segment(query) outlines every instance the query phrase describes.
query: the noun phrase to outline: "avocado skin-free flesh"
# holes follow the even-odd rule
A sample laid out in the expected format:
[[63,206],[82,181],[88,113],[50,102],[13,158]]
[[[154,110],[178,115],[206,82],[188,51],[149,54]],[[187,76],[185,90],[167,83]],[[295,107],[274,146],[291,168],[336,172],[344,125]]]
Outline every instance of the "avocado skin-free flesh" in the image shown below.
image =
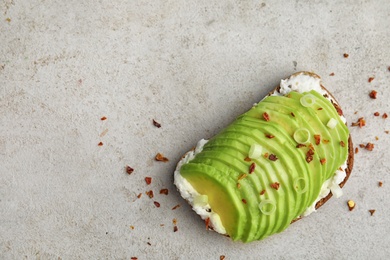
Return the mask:
[[[240,116],[231,124],[211,139],[193,159],[181,167],[180,173],[201,195],[207,195],[212,210],[219,215],[228,235],[234,240],[240,240],[247,242],[262,239],[272,234],[280,232],[289,226],[292,220],[300,216],[318,197],[323,183],[332,177],[338,168],[346,161],[348,154],[348,140],[349,132],[332,103],[314,90],[307,93],[290,92],[287,96],[268,96],[247,112]],[[310,133],[310,140],[302,146],[293,139],[294,131],[301,128],[307,129]],[[250,148],[254,143],[262,146],[262,157],[247,159]],[[310,108],[302,106],[300,99],[308,93],[316,97],[315,102]],[[271,201],[275,208],[274,212],[264,212],[260,210],[259,205],[264,200]],[[336,125],[332,130],[326,125],[332,118],[338,121]],[[310,148],[314,152],[312,160],[308,163],[307,154]],[[320,137],[320,143],[316,144],[315,134]],[[254,162],[256,166],[251,174],[250,167]],[[269,120],[265,119],[264,114],[269,115]],[[278,183],[279,187],[275,189],[274,183]],[[245,178],[241,177],[246,174]]]

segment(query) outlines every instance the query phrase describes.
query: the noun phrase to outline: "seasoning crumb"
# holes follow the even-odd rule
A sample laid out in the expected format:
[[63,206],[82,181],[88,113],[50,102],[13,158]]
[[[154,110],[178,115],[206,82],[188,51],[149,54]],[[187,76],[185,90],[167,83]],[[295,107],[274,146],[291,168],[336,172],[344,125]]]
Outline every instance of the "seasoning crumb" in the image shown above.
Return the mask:
[[162,127],[160,126],[162,125],[153,119],[153,125],[158,128]]
[[373,90],[369,93],[370,98],[375,99],[377,98],[377,91]]
[[245,159],[244,157],[244,161],[249,162],[252,160],[248,157],[246,157]]
[[156,201],[154,201],[154,205],[158,208],[160,207],[160,203]]
[[377,136],[375,136],[375,140],[379,140],[379,137]]
[[319,145],[321,142],[321,136],[319,135],[314,135],[315,143],[317,145]]
[[150,246],[151,246],[151,243],[149,242],[146,243]]
[[173,229],[174,232],[177,232],[178,231],[178,227],[176,226],[174,226]]
[[270,121],[270,118],[268,113],[264,112],[262,115],[264,120],[266,121]]
[[260,195],[264,195],[266,191],[264,188],[260,193]]
[[356,155],[359,151],[358,147],[355,147],[355,153]]
[[292,112],[290,113],[292,117],[295,117],[295,114]]
[[145,177],[145,181],[147,185],[150,185],[152,181],[152,178],[150,177]]
[[276,182],[273,183],[272,184],[271,182],[270,187],[276,190],[278,190],[280,186],[280,183]]
[[354,201],[352,200],[348,200],[347,204],[350,212],[351,211],[354,209],[356,205]]
[[274,161],[278,160],[277,156],[274,154],[270,154],[269,156],[269,160]]
[[369,77],[368,80],[369,84],[370,83],[374,80],[374,77]]
[[136,257],[131,257],[131,260],[138,260],[138,258]]
[[386,119],[388,117],[387,113],[384,113],[382,116],[383,119]]
[[99,146],[103,146],[103,142],[99,142],[98,145]]
[[344,58],[348,58],[349,56],[349,54],[345,53],[343,55]]
[[378,184],[379,187],[382,187],[383,186],[383,182],[381,181],[379,181]]
[[7,17],[9,18],[4,19],[6,20],[6,22],[10,23],[11,22],[11,18]]
[[252,163],[249,168],[249,174],[251,174],[255,171],[256,165],[255,163]]
[[366,121],[365,121],[364,117],[359,117],[361,118],[358,118],[357,122],[354,122],[350,125],[353,126],[359,126],[359,128],[361,128],[366,125]]
[[220,260],[224,260],[225,259],[225,255],[220,255]]
[[175,210],[180,207],[180,204],[175,205],[172,209],[173,210]]
[[374,115],[375,116],[379,116],[381,114],[379,112],[375,112]]
[[131,167],[127,165],[125,168],[127,174],[129,174],[129,175],[133,173],[134,171],[135,170]]
[[142,193],[139,193],[137,196],[138,200],[140,197],[141,199]]
[[265,134],[266,137],[270,139],[274,138],[275,136],[271,134]]
[[149,198],[153,198],[154,196],[154,194],[152,190],[150,190],[146,192],[146,196],[147,194]]
[[156,162],[157,161],[167,162],[170,160],[162,154],[161,153],[157,153],[155,157]]
[[169,192],[168,189],[161,189],[160,192],[160,194],[168,195]]
[[130,229],[134,230],[134,226],[130,225]]
[[326,162],[326,158],[324,158],[320,159],[321,166],[322,164],[323,166]]
[[366,144],[365,149],[369,151],[372,151],[374,148],[374,144],[373,144],[369,142],[369,143]]
[[376,210],[374,209],[369,209],[371,210],[367,210],[370,212],[371,216],[373,216]]
[[172,223],[175,225],[177,225],[177,219],[175,218],[173,218]]
[[383,131],[387,134],[389,134],[390,131],[388,130]]
[[329,74],[329,76],[334,76],[336,74],[332,72],[332,73]]
[[102,116],[100,120],[102,121],[107,120],[107,117],[103,116],[103,118]]
[[244,199],[242,199],[242,202],[245,204],[247,204],[247,201]]

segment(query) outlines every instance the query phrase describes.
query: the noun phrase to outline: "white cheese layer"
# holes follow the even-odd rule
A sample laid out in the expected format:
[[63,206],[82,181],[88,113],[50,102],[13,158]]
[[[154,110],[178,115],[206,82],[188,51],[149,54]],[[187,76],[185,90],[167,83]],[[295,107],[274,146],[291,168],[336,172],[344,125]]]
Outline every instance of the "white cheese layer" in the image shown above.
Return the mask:
[[[196,154],[201,152],[208,140],[203,139],[198,142],[195,150],[188,152],[179,162],[174,173],[174,183],[178,189],[182,197],[189,202],[195,212],[204,220],[209,219],[209,226],[212,227],[217,233],[226,234],[226,231],[218,214],[213,212],[207,201],[196,202],[200,195],[185,178],[182,177],[180,173],[180,169],[182,165],[192,160]],[[321,79],[317,75],[308,74],[301,72],[293,75],[289,78],[285,80],[281,80],[279,92],[275,91],[272,95],[286,95],[293,90],[301,93],[314,90],[323,95],[328,93],[322,88],[320,83]],[[312,205],[308,207],[302,215],[302,217],[306,216],[316,211],[315,206],[317,202],[328,195],[331,190],[336,199],[342,195],[342,191],[339,185],[346,177],[347,160],[345,163],[335,173],[333,177],[324,182],[319,195]],[[346,121],[345,116],[340,116],[340,117],[345,124]],[[325,96],[330,100],[336,102],[328,95]]]

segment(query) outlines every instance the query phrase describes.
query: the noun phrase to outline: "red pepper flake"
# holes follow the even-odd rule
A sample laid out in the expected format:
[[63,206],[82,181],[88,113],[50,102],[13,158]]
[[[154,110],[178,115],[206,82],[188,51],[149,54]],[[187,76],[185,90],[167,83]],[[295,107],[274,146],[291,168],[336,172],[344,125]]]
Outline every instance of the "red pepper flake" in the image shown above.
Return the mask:
[[162,127],[160,126],[162,125],[153,119],[153,125],[158,128]]
[[152,178],[150,177],[145,177],[145,181],[147,185],[150,185],[152,180]]
[[174,226],[173,231],[176,232],[178,231],[178,227],[176,226]]
[[269,155],[267,151],[266,153],[264,153],[263,157],[266,158],[268,158],[268,154]]
[[269,160],[274,161],[278,160],[277,156],[273,154],[270,154],[269,156]]
[[324,108],[320,107],[316,110],[324,110],[322,109]]
[[154,196],[154,194],[152,190],[148,191],[146,193],[147,196],[148,194],[149,198],[153,198]]
[[292,112],[290,113],[292,117],[295,117],[295,114]]
[[326,139],[324,139],[322,141],[324,144],[328,144],[330,141]]
[[371,210],[367,210],[370,212],[371,216],[373,216],[376,210],[374,209],[369,209]]
[[160,203],[156,201],[154,201],[154,205],[158,208],[160,207]]
[[274,138],[275,136],[271,134],[265,134],[266,137],[270,139]]
[[208,230],[209,229],[210,219],[211,218],[207,218],[205,221],[206,230]]
[[300,148],[305,147],[307,146],[304,144],[297,144],[296,148]]
[[104,143],[100,142],[99,141],[98,146],[103,146],[103,144]]
[[383,186],[383,182],[381,181],[379,181],[378,184],[379,187],[382,187]]
[[101,116],[101,121],[103,121],[107,119],[107,117],[103,116],[102,118]]
[[340,141],[340,143],[341,147],[345,147],[345,143],[342,141]]
[[131,167],[130,166],[126,166],[125,171],[126,169],[126,173],[130,175],[131,174],[133,173],[134,169]]
[[252,160],[248,157],[246,157],[245,159],[244,157],[244,161],[249,162]]
[[377,98],[377,91],[373,90],[369,93],[370,98],[375,99]]
[[379,112],[375,112],[374,115],[375,116],[379,116],[381,114]]
[[224,260],[225,259],[225,255],[220,255],[220,260]]
[[160,194],[168,195],[169,192],[168,189],[161,189],[160,192]]
[[256,165],[255,163],[252,163],[249,168],[249,174],[251,174],[255,171]]
[[265,121],[270,121],[270,118],[268,113],[264,112],[262,115]]
[[374,144],[373,144],[369,142],[369,143],[366,144],[365,149],[371,151],[374,149]]
[[369,77],[368,80],[369,84],[370,83],[374,80],[374,77]]
[[247,201],[244,199],[242,199],[242,202],[245,204],[247,204]]
[[349,56],[349,54],[345,53],[343,55],[344,58],[348,58]]
[[270,187],[276,190],[278,190],[280,186],[280,183],[276,182],[273,183],[272,184],[271,182]]
[[170,160],[162,155],[164,154],[158,153],[157,154],[155,157],[156,162],[157,161],[167,162]]
[[357,121],[358,122],[354,122],[350,125],[353,126],[359,126],[359,128],[361,128],[366,125],[366,120],[365,122],[364,117],[360,117]]
[[361,148],[365,148],[366,145],[364,144],[359,144],[360,149]]
[[387,134],[389,134],[390,132],[389,130],[383,131]]
[[175,210],[180,207],[180,204],[175,205],[172,209],[173,210]]
[[266,191],[264,188],[260,193],[260,195],[264,195]]
[[138,260],[138,258],[136,257],[131,257],[131,260]]
[[319,135],[314,135],[315,143],[317,145],[319,145],[321,141],[321,136]]
[[321,166],[322,164],[323,166],[326,162],[326,158],[324,158],[320,159]]
[[386,119],[388,116],[385,112],[382,116],[383,119]]
[[358,147],[355,147],[355,153],[356,155],[359,151]]
[[140,197],[141,199],[142,193],[139,193],[137,196],[138,200]]
[[334,76],[336,74],[332,72],[332,73],[329,74],[329,76]]
[[314,151],[311,149],[310,148],[306,154],[306,160],[309,164],[313,159]]

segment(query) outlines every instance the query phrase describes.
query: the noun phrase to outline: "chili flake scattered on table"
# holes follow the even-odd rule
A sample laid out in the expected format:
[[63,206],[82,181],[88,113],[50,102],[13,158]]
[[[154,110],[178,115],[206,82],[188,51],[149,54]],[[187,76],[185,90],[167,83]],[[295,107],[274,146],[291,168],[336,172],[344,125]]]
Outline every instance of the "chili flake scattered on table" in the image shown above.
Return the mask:
[[172,209],[173,210],[175,210],[180,207],[180,204],[175,205]]
[[160,126],[162,125],[153,119],[153,125],[158,128],[162,127]]
[[364,117],[359,117],[361,118],[358,118],[357,122],[354,122],[350,125],[353,126],[359,126],[359,128],[361,128],[366,125],[366,121],[365,121]]
[[160,207],[160,203],[156,201],[154,201],[154,205],[158,208]]
[[138,258],[136,257],[131,257],[131,260],[138,260]]
[[377,91],[373,90],[369,93],[370,98],[375,99],[377,98]]
[[379,112],[375,112],[374,115],[375,116],[379,116],[381,114]]
[[374,209],[369,209],[371,210],[367,210],[370,212],[371,216],[373,216],[376,210]]
[[107,119],[107,117],[103,116],[102,118],[101,116],[101,121],[103,121]]
[[103,142],[99,142],[98,145],[99,146],[103,146]]
[[130,166],[126,166],[126,173],[130,175],[131,174],[133,173],[134,169],[131,167]]
[[170,160],[162,155],[164,154],[158,153],[157,154],[155,157],[156,162],[157,161],[167,162]]
[[383,186],[383,182],[381,181],[379,181],[378,184],[379,187],[382,187]]
[[374,77],[369,77],[368,80],[369,84],[370,83],[374,80]]
[[137,196],[138,200],[140,197],[141,199],[142,193],[139,193]]
[[150,185],[152,181],[152,178],[150,177],[145,177],[145,181],[147,185]]
[[178,231],[178,227],[176,226],[174,226],[173,229],[174,232],[177,232]]
[[334,76],[336,74],[332,72],[332,73],[329,74],[329,76]]
[[160,192],[160,194],[168,195],[169,192],[168,189],[161,189]]
[[134,226],[130,225],[130,229],[134,230]]
[[154,194],[152,190],[148,191],[146,193],[147,196],[148,194],[149,198],[153,198],[154,196]]
[[387,113],[384,113],[382,116],[383,119],[386,119],[388,117]]
[[224,260],[225,259],[225,255],[220,255],[220,260]]
[[365,149],[371,151],[374,149],[374,144],[373,144],[369,142],[369,143],[366,144]]
[[355,153],[356,155],[359,151],[358,147],[355,147]]
[[344,58],[348,58],[349,56],[349,54],[345,53],[343,55]]

